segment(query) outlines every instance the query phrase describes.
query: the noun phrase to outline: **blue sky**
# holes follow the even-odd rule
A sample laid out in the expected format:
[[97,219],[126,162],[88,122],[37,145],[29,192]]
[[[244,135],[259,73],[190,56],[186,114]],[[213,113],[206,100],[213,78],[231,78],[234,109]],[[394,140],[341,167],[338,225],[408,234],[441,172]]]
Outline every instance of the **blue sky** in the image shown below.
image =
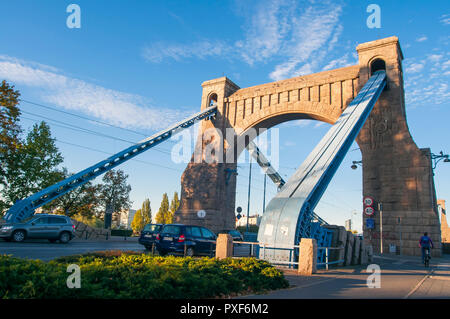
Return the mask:
[[[450,152],[448,120],[450,116],[450,5],[448,1],[226,1],[49,1],[2,1],[0,16],[0,78],[9,80],[21,91],[23,99],[137,132],[112,127],[27,103],[22,103],[24,128],[45,117],[61,122],[49,121],[58,146],[65,158],[64,165],[71,171],[76,172],[130,145],[127,141],[136,142],[200,109],[201,82],[226,75],[242,88],[305,74],[356,64],[356,44],[394,35],[399,37],[404,55],[404,74],[408,123],[414,139],[419,147],[430,147],[433,152]],[[180,191],[180,177],[186,163],[173,163],[170,154],[173,143],[167,143],[120,167],[128,174],[134,208],[138,208],[146,197],[150,198],[153,211],[157,211],[164,192]],[[331,223],[343,224],[355,212],[354,221],[361,230],[362,189],[361,170],[350,170],[351,161],[362,158],[355,142],[315,212]],[[291,175],[329,128],[329,124],[309,121],[279,124],[280,145],[279,170],[286,178]],[[440,164],[435,171],[435,180],[438,197],[450,200],[450,164]],[[254,164],[252,190],[251,213],[262,211],[263,175]],[[237,205],[247,209],[248,162],[239,165]],[[367,5],[377,3],[381,9],[381,29],[369,29],[366,25]],[[68,29],[66,8],[72,2],[81,7],[81,29]],[[67,129],[61,121],[111,136],[117,139]],[[268,182],[267,198],[275,194],[276,188]]]

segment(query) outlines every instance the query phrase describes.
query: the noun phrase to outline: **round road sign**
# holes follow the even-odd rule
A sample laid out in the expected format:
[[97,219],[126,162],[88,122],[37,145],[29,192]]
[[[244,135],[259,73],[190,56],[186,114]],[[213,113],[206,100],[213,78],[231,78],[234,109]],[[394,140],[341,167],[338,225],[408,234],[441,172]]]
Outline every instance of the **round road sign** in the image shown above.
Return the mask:
[[374,213],[374,209],[371,207],[369,206],[364,208],[364,213],[369,216],[372,216]]
[[365,207],[369,206],[373,206],[374,202],[374,199],[373,198],[369,196],[365,196],[363,199],[363,202]]
[[206,216],[206,212],[203,210],[199,210],[197,213],[198,217],[200,218],[204,218]]

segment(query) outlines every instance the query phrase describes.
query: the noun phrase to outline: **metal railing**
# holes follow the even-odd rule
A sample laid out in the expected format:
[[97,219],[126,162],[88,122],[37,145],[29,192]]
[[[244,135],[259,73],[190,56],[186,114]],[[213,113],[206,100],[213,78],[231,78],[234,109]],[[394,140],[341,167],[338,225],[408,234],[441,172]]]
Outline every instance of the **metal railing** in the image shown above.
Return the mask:
[[[262,259],[267,260],[273,264],[280,265],[286,265],[290,268],[294,266],[298,266],[299,262],[294,260],[294,252],[299,252],[295,255],[299,256],[300,245],[294,245],[290,247],[277,247],[268,245],[268,244],[256,242],[238,241],[233,241],[233,257],[237,258],[242,257],[254,257],[259,258],[260,254]],[[317,267],[325,266],[325,269],[328,270],[330,265],[337,264],[343,262],[344,260],[329,261],[330,257],[330,250],[340,250],[345,248],[343,247],[317,247],[317,250],[325,250],[325,262],[317,263]],[[266,250],[289,250],[289,261],[283,261],[270,259],[266,259]],[[261,254],[258,253],[261,251]]]
[[345,248],[343,247],[319,247],[316,249],[321,250],[325,249],[325,262],[321,263],[318,263],[317,266],[321,266],[325,265],[325,269],[327,270],[329,269],[329,265],[336,264],[343,262],[344,262],[344,260],[340,260],[329,262],[329,250],[340,250]]

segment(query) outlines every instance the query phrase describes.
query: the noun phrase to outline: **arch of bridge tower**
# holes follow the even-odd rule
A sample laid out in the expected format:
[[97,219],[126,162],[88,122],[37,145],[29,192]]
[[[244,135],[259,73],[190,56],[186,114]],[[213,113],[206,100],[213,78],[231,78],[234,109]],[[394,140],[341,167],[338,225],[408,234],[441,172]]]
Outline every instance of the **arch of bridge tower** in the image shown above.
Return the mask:
[[[406,120],[402,66],[403,54],[396,36],[357,45],[358,63],[359,64],[242,89],[226,77],[203,82],[202,109],[208,107],[213,93],[217,95],[217,116],[211,121],[204,121],[199,131],[198,147],[205,148],[205,141],[199,137],[207,128],[214,128],[222,132],[214,141],[222,144],[225,157],[231,141],[226,139],[226,129],[234,130],[237,136],[242,136],[251,128],[269,128],[286,121],[298,119],[313,119],[333,124],[367,81],[373,72],[381,68],[386,70],[387,88],[381,95],[356,140],[362,153],[363,171],[363,196],[370,196],[383,203],[383,239],[384,251],[389,251],[389,245],[401,246],[400,253],[408,255],[420,255],[416,239],[426,230],[440,249],[440,231],[430,154],[430,149],[419,149],[412,139]],[[236,163],[198,163],[190,162],[182,175],[181,206],[175,214],[175,222],[203,225],[217,231],[235,228]],[[363,216],[364,241],[378,252],[380,247],[379,221],[375,218],[375,230],[366,229],[367,216]],[[196,214],[199,209],[206,211],[206,217],[200,218]],[[399,223],[402,227],[401,238],[398,231]],[[435,255],[441,251],[435,248]]]

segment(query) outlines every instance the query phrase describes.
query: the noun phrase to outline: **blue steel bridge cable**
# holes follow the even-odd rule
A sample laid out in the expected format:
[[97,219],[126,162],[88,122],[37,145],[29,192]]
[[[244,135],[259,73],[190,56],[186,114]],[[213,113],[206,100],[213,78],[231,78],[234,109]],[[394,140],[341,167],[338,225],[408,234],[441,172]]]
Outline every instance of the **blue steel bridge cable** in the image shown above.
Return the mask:
[[[82,145],[70,142],[64,141],[60,139],[56,138],[55,140],[60,143],[81,148],[91,151],[109,155],[113,155],[113,153],[108,152]],[[136,159],[132,159],[132,161],[155,166],[172,170],[174,171],[183,172],[183,170],[177,169],[154,163]],[[75,125],[73,128],[60,125],[56,124],[52,124],[54,125],[63,127],[71,129],[78,131],[84,132],[84,128],[76,127]],[[100,133],[98,133],[102,136],[114,139],[117,139],[125,142],[134,143],[134,142],[123,140],[118,138]],[[38,120],[33,119],[21,116],[23,117],[21,118],[33,121],[38,122]],[[252,186],[253,189],[263,191],[259,187]],[[64,122],[63,121],[64,125],[67,125],[74,126],[72,125]],[[240,174],[241,176],[246,177],[244,174]],[[277,193],[269,192],[274,195]],[[245,185],[236,185],[240,187]],[[94,135],[98,135],[96,131]],[[53,120],[49,119],[52,121],[56,121],[57,120]],[[88,131],[84,133],[89,133]],[[249,186],[244,186],[247,187]]]
[[[46,120],[52,122],[52,125],[84,133],[116,140],[127,143],[134,144],[137,143],[117,137],[81,127],[62,121],[51,118],[45,116],[22,110],[20,111],[22,113],[38,117]],[[57,109],[52,107],[22,99],[21,102],[23,102],[38,106],[69,115],[83,119],[83,120],[96,122],[103,125],[106,125],[123,130],[132,132],[144,136],[148,136],[147,134],[140,132],[124,128],[111,124],[69,112]],[[92,151],[110,155],[114,155],[112,153],[69,142],[58,139],[55,140],[58,142]],[[182,170],[176,169],[162,165],[135,159],[131,160],[142,163],[161,167],[176,171],[182,172]],[[171,151],[164,149],[159,149],[155,146],[154,150],[170,155]],[[24,119],[36,122],[41,122],[38,120],[21,116],[22,119]],[[259,187],[251,186],[252,189],[263,191]],[[268,191],[269,195],[276,195],[276,192]],[[243,177],[249,177],[245,174],[240,173],[239,175]],[[256,176],[252,178],[261,181],[262,179]],[[244,187],[248,187],[248,185],[241,185]],[[241,187],[238,183],[237,187]],[[255,167],[257,170],[259,167]]]

